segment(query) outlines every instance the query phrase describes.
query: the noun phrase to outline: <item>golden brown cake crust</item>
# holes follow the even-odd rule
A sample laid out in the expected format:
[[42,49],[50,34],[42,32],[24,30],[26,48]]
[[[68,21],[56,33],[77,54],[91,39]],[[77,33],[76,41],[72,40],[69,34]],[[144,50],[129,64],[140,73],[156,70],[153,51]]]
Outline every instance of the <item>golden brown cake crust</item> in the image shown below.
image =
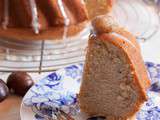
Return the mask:
[[[17,40],[59,40],[63,37],[64,31],[64,27],[53,27],[55,28],[51,28],[47,30],[41,31],[40,34],[35,35],[35,34],[32,29],[22,29],[10,28],[6,30],[5,30],[2,28],[0,28],[0,38]],[[82,22],[84,23],[81,23],[77,25],[72,25],[67,28],[68,30],[67,35],[68,33],[68,37],[69,37],[73,36],[77,34],[84,29],[87,24],[87,22]]]

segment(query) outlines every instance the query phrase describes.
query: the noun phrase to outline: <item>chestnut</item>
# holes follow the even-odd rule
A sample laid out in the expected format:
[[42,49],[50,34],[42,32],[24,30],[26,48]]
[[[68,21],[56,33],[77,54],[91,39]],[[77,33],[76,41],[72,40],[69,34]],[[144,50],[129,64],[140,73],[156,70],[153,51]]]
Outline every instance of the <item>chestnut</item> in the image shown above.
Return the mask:
[[19,71],[15,72],[14,72],[10,74],[7,80],[7,85],[11,92],[12,92],[18,95],[23,96],[26,94],[26,93],[30,88],[31,87],[33,86],[34,82],[31,77],[27,72]]
[[0,79],[0,102],[1,102],[7,98],[9,94],[9,90],[7,86],[4,81]]

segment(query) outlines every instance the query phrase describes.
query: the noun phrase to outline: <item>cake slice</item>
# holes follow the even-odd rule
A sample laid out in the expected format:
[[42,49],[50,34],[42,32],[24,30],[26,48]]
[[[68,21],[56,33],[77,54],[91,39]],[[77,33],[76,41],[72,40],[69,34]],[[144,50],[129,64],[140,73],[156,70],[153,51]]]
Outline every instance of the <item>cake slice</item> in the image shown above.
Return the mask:
[[105,116],[107,120],[126,120],[131,117],[135,115],[135,113],[139,110],[141,106],[147,99],[146,90],[150,84],[149,80],[143,60],[141,56],[140,48],[133,35],[117,25],[114,21],[112,17],[108,16],[99,16],[92,21],[92,23],[94,30],[91,34],[89,38],[89,42],[84,69],[82,85],[81,85],[79,97],[79,104],[82,112],[86,113],[90,116]]

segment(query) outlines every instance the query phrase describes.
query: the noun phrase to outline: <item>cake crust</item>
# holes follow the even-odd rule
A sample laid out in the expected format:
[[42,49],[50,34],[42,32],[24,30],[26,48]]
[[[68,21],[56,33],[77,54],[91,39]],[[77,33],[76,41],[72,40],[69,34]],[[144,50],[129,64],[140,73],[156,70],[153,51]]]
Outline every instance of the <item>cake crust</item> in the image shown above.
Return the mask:
[[[24,29],[23,27],[23,29],[19,28],[20,29],[16,28],[9,28],[6,30],[5,30],[2,28],[0,28],[0,38],[6,39],[17,40],[61,40],[64,34],[64,29],[66,28],[62,27],[54,27],[52,28],[48,28],[50,29],[40,31],[40,33],[39,34],[35,34],[32,29],[28,28]],[[71,37],[76,35],[80,32],[87,26],[88,22],[88,21],[75,25],[70,25],[67,29],[67,37]]]

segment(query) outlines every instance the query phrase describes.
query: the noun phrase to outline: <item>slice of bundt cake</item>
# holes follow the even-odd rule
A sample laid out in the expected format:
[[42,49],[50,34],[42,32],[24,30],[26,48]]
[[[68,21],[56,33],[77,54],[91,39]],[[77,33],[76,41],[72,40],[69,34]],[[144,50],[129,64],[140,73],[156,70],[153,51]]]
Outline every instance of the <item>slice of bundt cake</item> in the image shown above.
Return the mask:
[[[67,34],[68,36],[72,36],[84,29],[88,20],[88,13],[91,14],[95,12],[90,8],[89,7],[87,11],[85,0],[1,0],[0,3],[0,38],[4,38],[26,40],[32,40],[41,39],[39,40],[47,39],[51,39],[62,38],[62,37],[67,27]],[[112,1],[110,0],[100,0],[99,4],[106,3],[106,5],[111,6],[108,1]],[[88,5],[92,4],[93,1],[89,1],[91,2],[87,2],[87,6]]]
[[150,83],[147,74],[145,66],[141,56],[140,48],[134,37],[128,32],[122,28],[119,27],[114,21],[112,17],[108,16],[100,16],[95,18],[92,23],[94,30],[91,34],[89,40],[89,44],[87,53],[86,58],[82,83],[79,96],[79,104],[82,111],[92,116],[105,116],[109,120],[126,120],[131,117],[139,110],[141,105],[147,100],[146,92],[145,90],[149,87]]

